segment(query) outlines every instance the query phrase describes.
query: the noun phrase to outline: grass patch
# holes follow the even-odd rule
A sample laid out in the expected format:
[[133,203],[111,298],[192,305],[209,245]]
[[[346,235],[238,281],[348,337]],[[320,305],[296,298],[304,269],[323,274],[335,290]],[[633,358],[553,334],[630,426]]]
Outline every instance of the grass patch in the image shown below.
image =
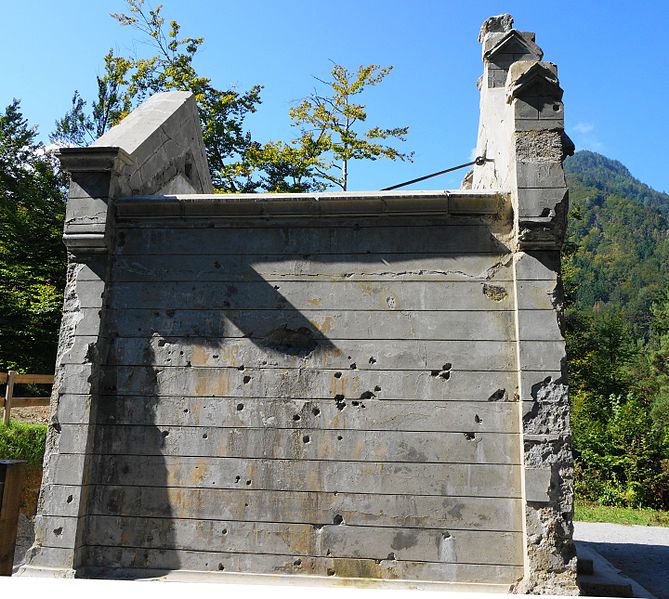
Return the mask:
[[669,527],[669,512],[650,509],[638,509],[622,507],[605,506],[595,503],[580,501],[576,501],[575,508],[574,519],[578,521],[591,522],[602,522],[629,525],[656,526],[662,526]]
[[32,465],[41,465],[43,460],[47,427],[45,424],[33,424],[10,421],[9,425],[0,424],[0,459],[11,460],[25,460]]

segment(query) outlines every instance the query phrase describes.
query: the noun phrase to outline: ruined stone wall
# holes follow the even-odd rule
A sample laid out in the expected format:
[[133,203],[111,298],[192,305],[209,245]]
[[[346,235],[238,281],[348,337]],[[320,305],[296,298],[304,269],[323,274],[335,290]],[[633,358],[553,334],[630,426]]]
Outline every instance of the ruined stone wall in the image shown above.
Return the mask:
[[90,148],[63,151],[62,159],[73,178],[65,234],[71,260],[35,545],[22,572],[67,576],[138,576],[184,570],[474,584],[536,592],[576,593],[572,527],[572,471],[559,278],[559,254],[568,198],[561,163],[571,147],[563,129],[563,110],[556,66],[545,62],[532,34],[513,30],[508,15],[487,21],[481,35],[484,55],[478,152],[487,159],[469,177],[473,189],[454,192],[377,192],[307,195],[211,195],[194,101],[184,93],[157,95]]
[[[518,420],[516,407],[512,274],[507,247],[496,238],[510,233],[501,197],[483,197],[489,216],[448,213],[448,198],[414,197],[410,226],[405,214],[383,217],[378,197],[356,218],[324,212],[318,216],[239,218],[220,214],[203,221],[195,216],[155,220],[161,211],[147,202],[143,219],[136,200],[127,221],[120,212],[107,306],[108,335],[113,340],[100,399],[93,450],[94,457],[85,567],[149,568],[511,584],[522,574],[522,556]],[[344,195],[332,199],[330,208],[344,210],[357,199]],[[427,200],[441,205],[441,214],[419,212]],[[200,200],[201,206],[221,201],[215,197]]]

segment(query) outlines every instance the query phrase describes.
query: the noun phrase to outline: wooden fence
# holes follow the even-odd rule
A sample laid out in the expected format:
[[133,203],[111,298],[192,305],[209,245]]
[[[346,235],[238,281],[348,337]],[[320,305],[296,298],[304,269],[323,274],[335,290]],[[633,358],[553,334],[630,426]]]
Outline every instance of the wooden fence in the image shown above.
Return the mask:
[[12,408],[34,407],[41,406],[49,406],[50,397],[23,397],[14,395],[14,386],[18,384],[28,384],[53,385],[54,375],[50,374],[21,374],[15,371],[11,370],[7,373],[0,373],[0,385],[6,384],[4,399],[0,398],[1,404],[4,408],[4,424],[9,423]]

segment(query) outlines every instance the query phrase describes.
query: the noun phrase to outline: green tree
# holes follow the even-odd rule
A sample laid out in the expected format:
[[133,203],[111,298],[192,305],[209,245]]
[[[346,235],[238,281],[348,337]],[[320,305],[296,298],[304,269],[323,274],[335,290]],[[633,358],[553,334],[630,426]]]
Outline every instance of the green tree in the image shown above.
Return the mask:
[[[367,120],[366,106],[354,100],[369,88],[378,85],[393,69],[376,65],[359,66],[356,71],[350,71],[344,66],[334,63],[330,73],[331,79],[327,81],[318,79],[328,90],[324,95],[315,92],[289,111],[294,125],[300,129],[300,135],[291,146],[277,142],[269,142],[263,149],[271,154],[285,155],[288,151],[295,158],[303,180],[312,179],[312,185],[334,186],[347,191],[349,176],[349,163],[353,160],[386,158],[392,160],[412,160],[413,153],[404,153],[382,142],[389,139],[405,140],[409,127],[383,128],[377,126],[363,130],[362,126]],[[274,189],[280,188],[280,183],[274,182]]]
[[166,25],[161,4],[154,9],[145,9],[144,0],[127,0],[129,12],[111,14],[121,25],[130,27],[140,33],[153,53],[149,56],[118,57],[111,49],[105,57],[105,71],[103,76],[98,78],[98,96],[92,105],[92,112],[88,115],[85,103],[75,91],[71,109],[57,124],[54,138],[62,142],[80,145],[85,141],[95,139],[110,127],[117,123],[133,108],[155,93],[175,90],[192,92],[197,102],[208,161],[214,187],[223,192],[244,192],[255,191],[261,183],[254,178],[255,167],[248,158],[249,150],[256,146],[243,124],[247,115],[255,111],[260,101],[261,86],[254,86],[245,93],[232,89],[221,90],[215,87],[211,79],[198,74],[193,63],[196,55],[204,41],[203,37],[181,37],[181,25],[172,20]]
[[19,102],[15,99],[0,115],[0,372],[10,368],[35,372],[53,372],[58,331],[61,314],[65,272],[65,250],[61,240],[65,206],[65,179],[51,155],[36,141],[37,133],[22,115]]

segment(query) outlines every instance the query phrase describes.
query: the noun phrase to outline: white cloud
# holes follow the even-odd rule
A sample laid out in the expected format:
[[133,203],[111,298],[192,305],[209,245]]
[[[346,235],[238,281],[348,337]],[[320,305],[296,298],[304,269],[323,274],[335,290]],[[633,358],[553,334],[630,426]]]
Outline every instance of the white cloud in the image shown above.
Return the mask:
[[580,122],[572,127],[574,132],[584,135],[586,135],[594,131],[594,125],[591,123],[584,122]]
[[573,132],[574,136],[574,142],[577,150],[585,149],[600,152],[604,150],[605,146],[601,141],[596,133],[596,128],[594,124],[589,122],[578,122],[567,132]]

